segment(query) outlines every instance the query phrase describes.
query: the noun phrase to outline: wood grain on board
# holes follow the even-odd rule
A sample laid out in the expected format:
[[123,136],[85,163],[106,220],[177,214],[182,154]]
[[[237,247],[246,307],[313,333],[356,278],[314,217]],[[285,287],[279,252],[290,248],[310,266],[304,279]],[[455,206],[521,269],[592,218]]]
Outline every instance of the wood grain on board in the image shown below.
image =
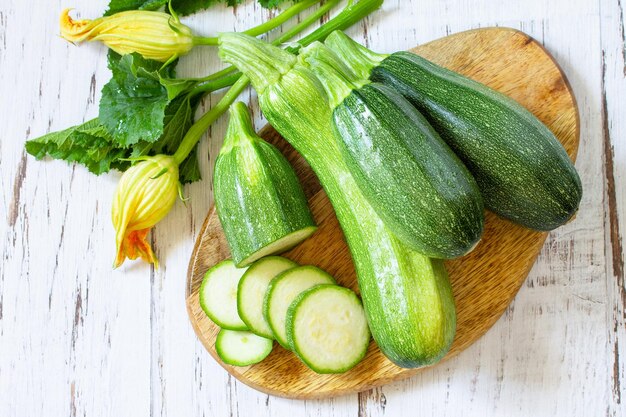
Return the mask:
[[[556,134],[573,160],[576,156],[579,139],[579,122],[576,102],[568,83],[556,63],[540,44],[522,32],[503,28],[489,28],[464,32],[428,43],[412,50],[428,59],[486,84],[514,98],[530,110]],[[543,245],[546,234],[524,229],[487,212],[485,232],[482,241],[470,255],[447,263],[457,306],[457,334],[448,358],[463,350],[485,333],[503,313],[524,281]],[[363,362],[349,372],[339,375],[319,375],[308,369],[290,352],[277,345],[266,360],[254,366],[239,368],[222,364],[227,371],[249,386],[274,395],[297,398],[320,398],[361,391],[415,374],[420,369],[402,369],[387,361],[373,341]],[[309,167],[295,151],[271,128],[265,128],[261,135],[280,148],[294,166],[303,184],[315,218],[320,227],[314,236],[284,255],[302,264],[313,264],[326,270],[335,276],[340,284],[358,290],[352,262],[331,205]],[[216,212],[211,209],[196,243],[189,268],[187,291],[187,308],[194,329],[207,350],[220,362],[213,348],[218,329],[205,315],[199,305],[198,292],[203,275],[210,267],[230,255]]]

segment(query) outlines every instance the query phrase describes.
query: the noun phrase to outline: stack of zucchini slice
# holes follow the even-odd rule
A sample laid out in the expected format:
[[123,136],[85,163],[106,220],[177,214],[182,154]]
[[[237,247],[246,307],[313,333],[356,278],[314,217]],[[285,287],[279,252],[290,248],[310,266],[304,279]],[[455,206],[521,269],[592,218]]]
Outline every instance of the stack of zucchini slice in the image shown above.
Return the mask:
[[200,289],[200,301],[203,311],[221,328],[216,340],[216,351],[224,363],[236,366],[247,366],[260,362],[271,353],[274,340],[295,353],[309,368],[319,373],[338,373],[347,371],[360,362],[365,355],[371,337],[361,302],[352,290],[338,286],[329,274],[313,266],[299,266],[291,260],[277,256],[270,256],[257,261],[247,268],[236,268],[232,260],[226,260],[211,268],[206,274]]

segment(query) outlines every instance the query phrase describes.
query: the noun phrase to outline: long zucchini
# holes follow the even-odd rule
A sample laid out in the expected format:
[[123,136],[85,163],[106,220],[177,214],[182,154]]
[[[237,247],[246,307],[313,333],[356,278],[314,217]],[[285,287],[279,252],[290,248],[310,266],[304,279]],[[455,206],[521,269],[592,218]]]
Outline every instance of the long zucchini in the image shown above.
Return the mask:
[[339,54],[355,73],[374,82],[380,82],[394,88],[408,99],[427,119],[464,163],[476,179],[487,208],[501,216],[528,228],[545,231],[554,229],[568,221],[577,210],[582,196],[582,186],[574,165],[553,133],[523,106],[506,96],[482,84],[439,66],[417,55],[405,52],[398,52],[388,55],[377,54],[358,44],[338,30],[328,37],[324,43]]
[[371,332],[381,350],[390,360],[403,367],[415,367],[434,363],[447,352],[454,336],[456,320],[453,296],[446,272],[441,261],[431,259],[412,250],[390,233],[360,190],[344,161],[332,131],[330,106],[321,82],[310,70],[297,64],[295,56],[264,42],[242,34],[226,33],[220,35],[220,56],[240,69],[251,81],[258,94],[261,108],[273,127],[299,151],[315,171],[332,203],[344,233],[354,261],[360,290]]
[[305,62],[322,82],[331,100],[334,132],[347,165],[365,196],[388,228],[410,247],[428,256],[447,259],[464,255],[472,249],[481,237],[484,222],[482,197],[474,179],[463,164],[414,106],[393,89],[381,84],[360,80],[344,66],[339,57],[327,47],[317,41],[300,52],[300,61]]
[[231,106],[229,124],[224,143],[216,162],[214,177],[214,192],[216,208],[230,248],[233,261],[239,267],[245,266],[264,256],[283,252],[294,246],[311,235],[317,229],[302,189],[293,169],[282,154],[274,147],[256,135],[252,126],[246,105],[240,102]]

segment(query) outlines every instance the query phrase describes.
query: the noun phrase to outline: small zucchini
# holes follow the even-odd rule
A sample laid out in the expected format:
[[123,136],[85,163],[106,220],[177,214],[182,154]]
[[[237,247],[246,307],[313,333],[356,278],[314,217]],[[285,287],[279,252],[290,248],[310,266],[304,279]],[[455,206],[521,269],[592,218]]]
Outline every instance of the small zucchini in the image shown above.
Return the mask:
[[232,259],[238,267],[246,266],[262,257],[286,251],[307,238],[317,229],[301,187],[293,169],[282,154],[275,147],[264,141],[255,134],[246,105],[240,102],[231,106],[229,124],[224,143],[216,162],[214,176],[214,193],[216,209],[231,251]]

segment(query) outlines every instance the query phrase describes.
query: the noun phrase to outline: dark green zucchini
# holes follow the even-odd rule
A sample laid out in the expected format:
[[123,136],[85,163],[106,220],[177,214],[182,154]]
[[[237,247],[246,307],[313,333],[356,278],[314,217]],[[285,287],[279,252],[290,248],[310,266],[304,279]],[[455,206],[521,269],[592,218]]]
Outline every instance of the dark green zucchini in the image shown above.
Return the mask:
[[251,123],[246,105],[242,103],[236,103],[230,109],[230,120],[224,143],[216,162],[214,177],[214,189],[215,205],[231,251],[232,259],[238,267],[243,267],[264,256],[279,253],[289,249],[308,237],[317,229],[302,189],[292,168],[284,157],[276,148],[264,141],[255,134]]
[[463,164],[418,111],[401,95],[391,88],[379,83],[367,83],[359,88],[357,80],[343,69],[336,54],[320,43],[315,43],[301,51],[301,57],[324,82],[324,86],[334,101],[333,120],[334,132],[347,165],[365,196],[389,229],[412,248],[430,257],[449,259],[464,255],[472,249],[481,237],[484,222],[482,197],[472,176]]
[[582,196],[581,182],[573,164],[560,143],[551,131],[524,107],[508,97],[468,78],[443,68],[417,55],[405,52],[397,52],[388,56],[376,54],[353,41],[341,32],[336,32],[327,38],[326,45],[337,52],[358,75],[394,88],[408,99],[426,118],[464,163],[474,176],[482,193],[486,207],[501,216],[528,228],[545,231],[554,229],[568,221],[577,210]]

